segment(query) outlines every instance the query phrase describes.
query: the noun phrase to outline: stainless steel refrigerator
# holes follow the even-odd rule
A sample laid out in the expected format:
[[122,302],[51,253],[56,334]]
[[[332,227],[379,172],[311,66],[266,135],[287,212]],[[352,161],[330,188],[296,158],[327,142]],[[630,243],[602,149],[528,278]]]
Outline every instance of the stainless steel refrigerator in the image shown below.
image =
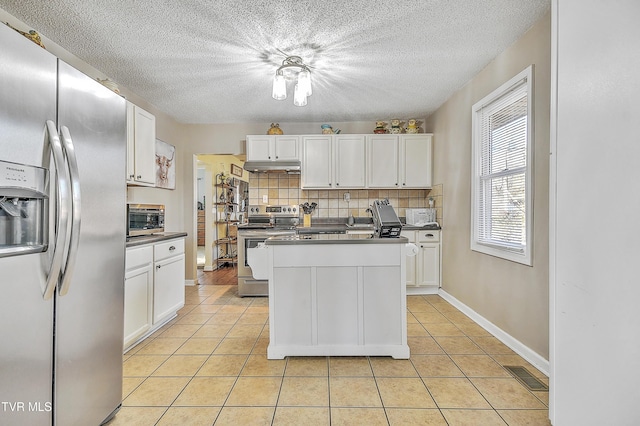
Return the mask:
[[125,253],[126,157],[126,119],[125,100],[0,22],[0,191],[0,425],[98,425],[110,417],[121,405],[122,379],[124,257]]

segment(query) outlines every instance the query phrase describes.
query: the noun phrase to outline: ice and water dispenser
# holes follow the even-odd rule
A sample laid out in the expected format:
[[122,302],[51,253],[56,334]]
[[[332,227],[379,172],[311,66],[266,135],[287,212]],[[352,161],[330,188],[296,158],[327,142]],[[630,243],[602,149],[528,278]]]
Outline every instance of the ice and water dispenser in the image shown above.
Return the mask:
[[47,225],[49,218],[48,208],[49,202],[47,191],[48,177],[48,170],[39,167],[0,161],[0,257],[47,251],[48,233]]

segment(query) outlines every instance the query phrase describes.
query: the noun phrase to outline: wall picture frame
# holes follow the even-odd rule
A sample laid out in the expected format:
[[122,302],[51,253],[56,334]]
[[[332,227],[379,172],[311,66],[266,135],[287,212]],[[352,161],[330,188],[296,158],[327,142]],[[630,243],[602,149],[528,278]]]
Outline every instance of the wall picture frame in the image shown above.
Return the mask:
[[236,176],[241,177],[243,176],[243,169],[239,166],[235,164],[231,164],[231,174],[232,174]]
[[155,148],[156,186],[155,187],[174,190],[176,183],[175,146],[174,146],[156,138]]

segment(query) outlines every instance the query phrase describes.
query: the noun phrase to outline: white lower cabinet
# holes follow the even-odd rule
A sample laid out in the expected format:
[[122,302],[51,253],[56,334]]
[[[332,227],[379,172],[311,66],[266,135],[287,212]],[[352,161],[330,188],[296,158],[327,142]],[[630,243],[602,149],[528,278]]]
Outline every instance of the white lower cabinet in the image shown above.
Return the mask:
[[440,230],[403,230],[401,235],[408,238],[410,242],[416,244],[418,248],[418,254],[415,256],[407,256],[407,263],[406,284],[408,289],[408,293],[436,293],[441,284],[440,275],[440,267],[441,263],[440,254],[441,250],[440,241]]
[[416,276],[419,278],[416,285],[421,287],[426,286],[439,287],[440,283],[440,249],[439,244],[421,243],[418,244],[419,250],[417,261]]
[[[166,318],[174,315],[178,310],[184,306],[184,240],[180,240],[180,245],[177,241],[161,244],[157,244],[154,248],[155,253],[160,253],[173,247],[174,254],[156,261],[154,266],[153,285],[153,323],[156,324]],[[158,255],[154,257],[158,260]]]
[[178,310],[184,306],[185,288],[185,270],[184,239],[180,238],[164,242],[135,247],[127,249],[125,281],[124,349],[127,350],[133,345],[146,337],[175,316]]
[[126,348],[133,344],[151,328],[152,324],[153,271],[153,250],[152,246],[146,246],[128,249],[126,255],[126,267],[124,289],[124,347]]

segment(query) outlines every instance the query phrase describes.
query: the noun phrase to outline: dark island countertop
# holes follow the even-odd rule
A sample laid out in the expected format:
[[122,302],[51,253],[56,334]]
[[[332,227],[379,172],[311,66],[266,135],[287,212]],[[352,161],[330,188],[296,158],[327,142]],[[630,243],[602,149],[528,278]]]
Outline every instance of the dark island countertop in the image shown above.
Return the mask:
[[275,236],[268,238],[265,242],[266,245],[286,245],[329,244],[399,244],[408,243],[408,239],[404,237],[394,238],[378,238],[371,235],[355,234],[307,234],[305,235]]
[[166,232],[162,233],[147,235],[128,237],[126,239],[126,247],[128,248],[148,244],[153,244],[167,240],[186,237],[188,234],[185,232]]

